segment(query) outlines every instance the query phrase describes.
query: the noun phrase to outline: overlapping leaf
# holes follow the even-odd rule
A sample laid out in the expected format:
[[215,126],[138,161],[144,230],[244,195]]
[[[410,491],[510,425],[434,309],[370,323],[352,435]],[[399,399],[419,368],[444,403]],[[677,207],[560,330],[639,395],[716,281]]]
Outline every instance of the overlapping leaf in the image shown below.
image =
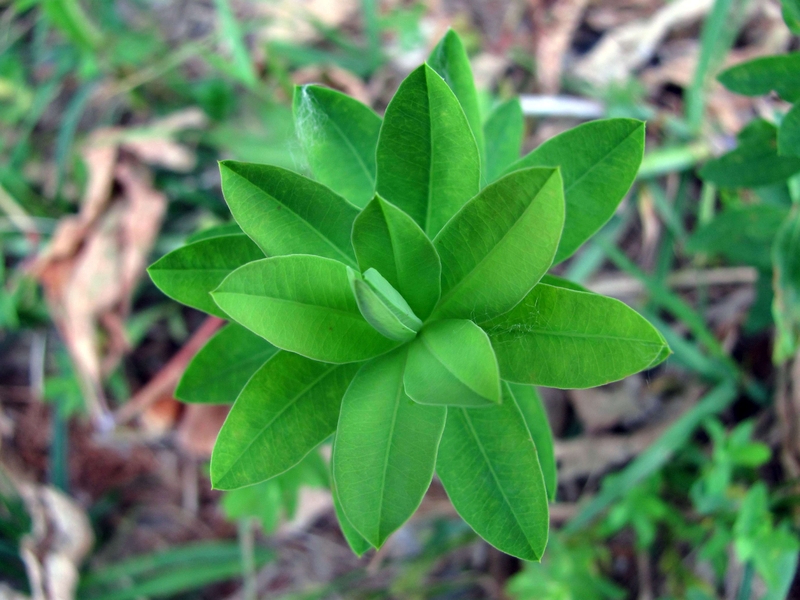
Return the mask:
[[335,442],[333,474],[342,508],[349,521],[371,545],[378,547],[414,513],[431,482],[439,442],[445,422],[446,408],[442,406],[424,406],[410,400],[404,391],[403,380],[407,350],[401,349],[367,363],[358,373],[344,396]]
[[241,234],[215,237],[194,242],[169,253],[148,268],[148,273],[155,284],[163,293],[177,301],[210,314],[226,318],[225,314],[214,302],[209,294],[231,272],[243,265],[263,258],[264,254],[247,236]]
[[524,117],[521,105],[516,97],[498,105],[491,113],[483,127],[486,150],[484,162],[482,168],[486,183],[491,183],[500,177],[510,165],[519,159],[524,135]]
[[430,237],[435,236],[448,220],[472,197],[478,192],[480,185],[480,160],[477,146],[466,117],[456,97],[441,77],[427,65],[422,65],[404,80],[386,110],[377,148],[377,190],[379,194],[411,216]]
[[316,85],[296,86],[294,97],[294,110],[296,129],[312,171],[316,179],[357,206],[364,207],[371,199],[374,193],[376,172],[375,153],[382,120],[371,109],[354,99],[337,91]]
[[501,376],[508,381],[560,388],[588,388],[611,382],[656,365],[668,356],[669,348],[660,333],[646,320],[622,302],[599,295],[539,284],[512,311],[482,325],[489,335],[498,360]]
[[554,261],[556,265],[570,256],[610,218],[633,183],[644,153],[645,125],[642,121],[618,118],[595,121],[576,127],[549,140],[511,166],[508,171],[529,167],[560,167],[563,180],[566,213],[563,235]]
[[335,431],[342,398],[359,365],[337,365],[321,363],[287,352],[278,352],[253,375],[237,399],[220,432],[211,458],[211,477],[214,487],[220,489],[233,489],[257,483],[280,474],[301,461],[306,455]]
[[398,344],[378,333],[361,315],[351,289],[346,266],[336,261],[316,256],[292,255],[264,259],[244,266],[227,277],[213,294],[214,300],[233,319],[278,347],[320,361],[342,363],[365,360],[381,354]]
[[561,178],[557,169],[530,168],[517,171],[486,187],[459,212],[436,237],[434,244],[442,262],[442,296],[433,316],[440,318],[465,318],[481,321],[506,312],[524,297],[549,268],[558,245],[564,220],[564,208]]
[[175,391],[176,398],[186,402],[218,404],[233,403],[249,379],[278,350],[273,345],[239,325],[231,323],[218,332],[194,357],[186,369]]
[[800,82],[796,76],[800,69],[800,52],[787,54],[761,57],[734,66],[722,72],[718,77],[719,81],[728,89],[739,94],[750,96],[766,95],[773,91],[777,92],[783,99],[792,102],[800,100]]
[[780,156],[800,157],[800,103],[793,106],[784,117],[781,122],[778,134],[778,152]]

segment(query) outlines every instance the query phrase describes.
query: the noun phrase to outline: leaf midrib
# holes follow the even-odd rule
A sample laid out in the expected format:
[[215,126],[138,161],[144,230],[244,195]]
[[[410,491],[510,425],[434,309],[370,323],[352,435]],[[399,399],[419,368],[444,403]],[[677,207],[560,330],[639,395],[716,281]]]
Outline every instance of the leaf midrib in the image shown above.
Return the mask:
[[376,178],[369,170],[360,154],[335,120],[328,114],[328,119],[347,146],[356,158],[360,167],[361,167],[368,180],[374,189]]
[[[486,398],[481,393],[474,389],[448,366],[429,344],[426,340],[425,335],[419,336],[420,341],[423,345],[442,367],[461,384],[473,393],[482,398]],[[491,404],[493,404],[492,400],[486,400]]]
[[[247,445],[230,464],[224,475],[219,478],[220,482],[229,474],[231,470],[249,450],[256,441],[259,438],[264,434],[266,430],[270,428],[278,418],[292,406],[303,396],[308,392],[335,369],[342,365],[332,365],[326,371],[304,388],[287,402],[285,406],[280,409],[269,422],[259,429],[258,433],[255,434]],[[279,356],[276,352],[275,356]],[[270,359],[266,364],[273,359]]]
[[360,321],[364,320],[360,313],[335,308],[317,304],[313,304],[304,302],[271,296],[255,294],[243,292],[231,292],[222,290],[212,294],[212,296],[230,295],[237,296],[244,296],[250,298],[257,298],[280,303],[284,303],[298,306],[315,308],[340,314],[349,318]]
[[382,517],[385,499],[384,499],[386,476],[391,450],[393,443],[393,439],[400,403],[400,399],[403,389],[403,378],[401,373],[395,399],[395,403],[384,460],[381,481],[381,486],[379,496],[380,500],[378,508],[377,528],[377,541],[381,539],[382,525]]
[[614,153],[634,135],[643,125],[640,123],[627,135],[583,173],[564,190],[565,198],[569,192],[602,163],[610,156]]
[[[569,337],[593,339],[605,339],[617,341],[621,341],[636,342],[644,345],[657,346],[663,346],[664,344],[660,342],[652,342],[637,338],[598,334],[586,334],[567,332],[560,332],[548,330],[531,328],[526,327],[522,334],[530,334],[557,337]],[[512,334],[517,333],[508,328],[487,332],[490,337],[495,337],[502,334]]]

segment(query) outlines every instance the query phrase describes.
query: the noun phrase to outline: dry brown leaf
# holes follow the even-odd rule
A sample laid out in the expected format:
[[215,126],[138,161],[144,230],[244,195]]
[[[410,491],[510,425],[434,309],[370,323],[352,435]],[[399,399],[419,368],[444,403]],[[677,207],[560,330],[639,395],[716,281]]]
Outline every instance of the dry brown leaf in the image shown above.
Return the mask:
[[658,405],[654,396],[648,394],[642,376],[631,376],[620,382],[606,386],[581,390],[570,390],[568,393],[577,414],[586,431],[591,433],[609,429],[620,424],[628,425],[638,421]]
[[231,406],[217,405],[192,404],[187,406],[177,431],[177,444],[188,455],[204,460],[210,457],[218,434]]

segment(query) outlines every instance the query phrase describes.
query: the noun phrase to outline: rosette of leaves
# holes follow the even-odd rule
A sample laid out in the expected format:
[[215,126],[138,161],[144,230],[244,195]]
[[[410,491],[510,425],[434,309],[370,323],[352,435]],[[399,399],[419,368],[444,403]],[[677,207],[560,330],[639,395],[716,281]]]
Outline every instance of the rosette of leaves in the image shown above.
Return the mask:
[[670,353],[662,336],[642,317],[622,303],[545,274],[555,264],[567,258],[608,220],[632,183],[643,155],[644,123],[623,118],[593,122],[564,133],[519,159],[524,121],[517,100],[500,104],[484,121],[480,113],[469,63],[459,38],[450,31],[425,63],[404,79],[382,118],[349,96],[314,84],[297,88],[294,101],[296,126],[313,178],[274,166],[225,161],[220,164],[223,192],[240,232],[212,231],[157,261],[148,271],[156,284],[171,298],[232,321],[192,360],[176,392],[187,402],[235,402],[217,440],[211,462],[212,484],[224,490],[251,485],[283,474],[333,435],[332,483],[335,505],[345,536],[357,554],[379,546],[415,512],[436,472],[459,514],[491,545],[529,561],[540,559],[548,537],[548,500],[555,494],[556,474],[550,430],[535,385],[577,389],[604,384],[656,365]]

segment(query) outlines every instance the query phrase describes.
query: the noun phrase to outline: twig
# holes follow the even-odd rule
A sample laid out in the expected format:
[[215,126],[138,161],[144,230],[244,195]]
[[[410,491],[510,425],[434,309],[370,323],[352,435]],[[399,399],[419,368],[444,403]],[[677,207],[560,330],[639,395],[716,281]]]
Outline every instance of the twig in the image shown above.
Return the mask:
[[161,397],[172,392],[187,364],[207,341],[224,322],[221,318],[211,316],[207,318],[201,326],[181,349],[170,360],[131,400],[116,411],[114,417],[115,424],[119,426],[128,422],[142,413]]
[[[757,281],[758,273],[756,269],[751,267],[726,267],[713,269],[687,269],[675,272],[667,278],[667,285],[672,288],[693,288],[702,286],[721,285],[752,284]],[[638,279],[631,276],[622,275],[611,278],[605,278],[589,284],[589,288],[594,292],[615,297],[636,295],[645,292],[645,285]]]
[[520,100],[523,113],[527,116],[556,117],[564,117],[588,120],[602,118],[605,114],[605,108],[602,103],[595,100],[568,96],[540,95],[521,95]]

